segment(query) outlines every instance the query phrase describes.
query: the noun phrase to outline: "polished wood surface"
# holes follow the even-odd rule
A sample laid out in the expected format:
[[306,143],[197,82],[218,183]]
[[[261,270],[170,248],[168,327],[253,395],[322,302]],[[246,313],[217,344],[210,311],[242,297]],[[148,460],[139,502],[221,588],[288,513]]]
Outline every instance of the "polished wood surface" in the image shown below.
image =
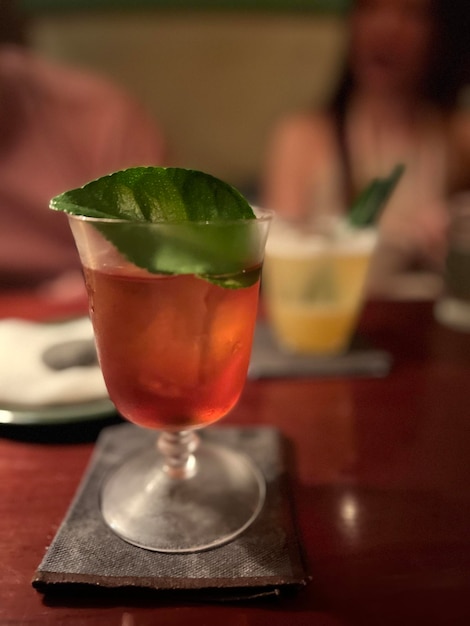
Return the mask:
[[[293,379],[248,381],[242,399],[224,423],[277,425],[290,441],[292,450],[291,483],[301,539],[310,578],[308,586],[292,598],[241,605],[193,605],[157,600],[135,601],[122,594],[114,600],[87,597],[45,598],[31,587],[31,578],[64,515],[93,450],[93,426],[85,423],[72,433],[39,429],[3,427],[0,431],[0,625],[26,624],[104,626],[196,625],[253,626],[377,624],[470,625],[470,335],[449,330],[434,322],[431,303],[374,302],[367,305],[361,320],[361,330],[376,346],[389,350],[395,361],[390,375],[382,379]],[[51,309],[27,306],[23,303],[16,311],[30,317]],[[14,301],[3,304],[0,297],[0,316],[15,315]]]

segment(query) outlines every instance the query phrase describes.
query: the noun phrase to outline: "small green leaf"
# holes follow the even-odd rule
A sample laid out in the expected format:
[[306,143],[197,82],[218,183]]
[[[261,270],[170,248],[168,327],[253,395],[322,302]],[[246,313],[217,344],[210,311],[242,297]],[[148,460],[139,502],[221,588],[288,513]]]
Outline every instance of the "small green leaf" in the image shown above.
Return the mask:
[[389,199],[398,183],[405,169],[404,165],[401,164],[396,166],[389,176],[385,178],[376,178],[360,194],[351,207],[348,216],[349,222],[355,227],[365,227],[373,224]]
[[[244,272],[255,261],[250,221],[256,217],[249,203],[235,188],[212,176],[198,171],[180,168],[138,167],[117,172],[91,182],[80,188],[71,190],[53,198],[50,203],[50,209],[93,218],[107,218],[107,222],[94,225],[131,262],[151,272],[175,274],[193,273],[229,288],[248,286],[250,276],[253,284],[258,278]],[[172,224],[187,223],[187,228],[172,228]],[[142,223],[159,224],[154,228],[143,228]],[[130,223],[123,225],[122,220]]]

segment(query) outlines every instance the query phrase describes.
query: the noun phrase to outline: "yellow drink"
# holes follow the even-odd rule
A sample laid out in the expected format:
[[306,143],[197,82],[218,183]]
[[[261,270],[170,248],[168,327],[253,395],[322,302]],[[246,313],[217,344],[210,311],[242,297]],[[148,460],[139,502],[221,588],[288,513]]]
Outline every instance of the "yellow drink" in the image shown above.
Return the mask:
[[374,246],[375,236],[372,232],[344,230],[326,234],[295,231],[292,226],[277,225],[268,241],[263,274],[263,289],[269,318],[277,340],[282,347],[294,352],[332,354],[346,349],[357,322],[371,255]]

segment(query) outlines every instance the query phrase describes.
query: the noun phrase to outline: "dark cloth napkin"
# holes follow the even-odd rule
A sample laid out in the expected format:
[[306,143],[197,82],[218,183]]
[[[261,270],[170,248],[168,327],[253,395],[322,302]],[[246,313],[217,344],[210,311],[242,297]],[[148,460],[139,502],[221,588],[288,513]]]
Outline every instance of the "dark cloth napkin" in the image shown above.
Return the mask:
[[278,345],[267,323],[261,321],[256,327],[248,376],[253,379],[262,378],[315,376],[351,376],[380,377],[388,374],[392,364],[391,356],[388,352],[368,346],[360,337],[354,337],[349,348],[345,353],[331,356],[307,355],[290,353],[281,349]]
[[200,431],[201,439],[219,443],[247,454],[263,473],[267,484],[267,495],[263,510],[251,526],[231,543],[208,551],[183,555],[157,553],[133,546],[120,539],[104,524],[99,507],[100,486],[105,475],[124,458],[145,446],[154,446],[155,433],[126,424],[105,428],[98,439],[95,451],[73,502],[35,574],[32,583],[35,588],[45,593],[83,588],[129,590],[152,590],[181,599],[185,597],[203,601],[245,599],[279,594],[298,588],[306,583],[306,577],[292,515],[288,494],[284,448],[286,443],[278,431],[270,427],[213,427]]

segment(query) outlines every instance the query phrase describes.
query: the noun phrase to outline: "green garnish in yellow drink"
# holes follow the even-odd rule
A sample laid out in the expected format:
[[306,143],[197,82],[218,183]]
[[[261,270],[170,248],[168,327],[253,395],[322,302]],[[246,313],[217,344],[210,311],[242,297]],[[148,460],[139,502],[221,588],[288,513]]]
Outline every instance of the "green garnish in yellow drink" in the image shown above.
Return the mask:
[[387,177],[374,179],[362,192],[344,217],[319,218],[303,225],[275,220],[268,240],[264,270],[264,290],[268,314],[278,343],[288,351],[309,354],[333,355],[347,350],[361,310],[369,266],[376,245],[377,235],[374,225],[380,213],[394,191],[404,171],[403,165],[397,165]]

